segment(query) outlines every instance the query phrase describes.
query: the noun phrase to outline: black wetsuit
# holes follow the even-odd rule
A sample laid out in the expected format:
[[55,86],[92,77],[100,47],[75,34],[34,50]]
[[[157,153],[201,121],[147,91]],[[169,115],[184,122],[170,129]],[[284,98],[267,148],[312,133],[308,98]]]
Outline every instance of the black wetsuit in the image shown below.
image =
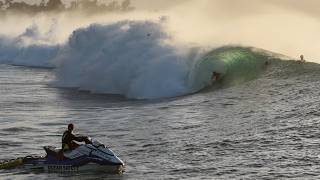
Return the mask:
[[212,81],[219,81],[220,79],[220,73],[214,72],[213,71],[211,78]]
[[81,136],[77,136],[72,133],[72,132],[68,130],[64,132],[62,138],[62,147],[63,151],[70,150],[76,149],[75,148],[79,145],[73,141],[76,141],[80,142],[85,141],[86,137]]

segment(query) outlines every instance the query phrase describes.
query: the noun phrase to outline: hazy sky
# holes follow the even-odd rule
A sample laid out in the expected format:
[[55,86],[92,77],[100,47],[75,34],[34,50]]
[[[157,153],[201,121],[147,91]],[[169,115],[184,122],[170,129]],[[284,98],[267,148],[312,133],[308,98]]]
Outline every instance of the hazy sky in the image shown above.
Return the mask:
[[[320,1],[318,0],[219,0],[219,5],[233,7],[239,7],[239,4],[241,8],[246,7],[250,8],[250,6],[256,6],[260,4],[263,6],[266,3],[277,5],[277,6],[286,8],[290,8],[305,12],[311,14],[320,16],[319,6],[320,8]],[[131,2],[140,8],[161,9],[174,6],[178,4],[184,3],[192,1],[193,0],[131,0]],[[25,2],[34,3],[38,3],[42,0],[24,0]],[[109,2],[113,0],[111,0],[98,0],[101,2]],[[74,0],[62,0],[62,1],[67,3],[72,1]],[[212,5],[218,1],[213,0],[214,3]],[[24,1],[22,0],[15,0],[18,1]]]
[[[320,53],[318,50],[320,46],[320,39],[319,35],[320,29],[320,0],[130,0],[136,9],[135,14],[139,14],[140,19],[146,19],[154,17],[166,16],[169,20],[169,26],[172,34],[179,39],[197,43],[206,46],[215,46],[233,44],[254,46],[284,54],[294,57],[298,57],[302,54],[313,59],[320,59]],[[117,16],[106,17],[101,18],[106,21],[119,19]],[[42,0],[24,0],[30,2],[39,2]],[[109,2],[113,0],[99,0],[102,2]],[[132,19],[133,14],[126,17],[121,17]],[[62,0],[67,3],[73,0]]]
[[[211,7],[220,7],[225,10],[228,9],[228,13],[233,14],[239,12],[245,13],[248,12],[255,12],[263,9],[266,4],[271,4],[281,8],[296,10],[317,18],[320,18],[320,13],[319,9],[320,5],[320,0],[213,0],[210,4]],[[158,10],[162,10],[167,8],[171,8],[175,6],[190,2],[195,0],[131,0],[132,4],[139,9]],[[38,3],[42,0],[15,0],[18,1],[24,1],[30,3]],[[75,0],[62,0],[63,2],[68,3]],[[109,2],[114,0],[98,0],[101,2]],[[121,1],[123,0],[118,0]]]
[[[132,3],[136,6],[143,9],[162,9],[168,7],[173,6],[176,4],[182,3],[187,1],[189,0],[131,0]],[[17,1],[24,1],[30,3],[38,3],[42,1],[40,0],[14,0]],[[112,0],[99,0],[99,2],[110,2],[114,0]],[[73,1],[75,0],[62,0],[63,2],[68,3]],[[123,0],[119,0],[117,1],[121,1]]]

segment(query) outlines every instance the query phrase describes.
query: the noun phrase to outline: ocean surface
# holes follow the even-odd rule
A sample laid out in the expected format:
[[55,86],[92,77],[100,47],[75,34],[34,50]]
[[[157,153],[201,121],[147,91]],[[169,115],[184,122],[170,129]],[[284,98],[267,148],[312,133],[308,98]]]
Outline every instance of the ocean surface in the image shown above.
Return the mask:
[[88,135],[103,142],[117,154],[126,164],[126,172],[121,175],[99,174],[67,174],[36,172],[31,172],[20,169],[0,170],[0,179],[188,179],[316,179],[320,178],[320,163],[319,150],[320,142],[319,129],[320,123],[319,100],[319,89],[320,65],[313,63],[300,64],[294,61],[280,60],[271,60],[269,65],[255,78],[234,85],[224,84],[207,88],[199,92],[178,97],[147,100],[135,100],[116,95],[95,94],[84,91],[53,87],[50,83],[55,70],[6,65],[0,65],[0,152],[2,160],[31,155],[45,155],[42,146],[49,145],[60,146],[61,136],[69,122],[73,122],[76,127],[76,133]]
[[[253,47],[227,46],[210,49],[172,43],[172,39],[159,22],[143,21],[122,21],[112,24],[95,24],[75,30],[64,44],[46,44],[51,33],[40,34],[35,24],[16,37],[0,35],[0,161],[33,155],[45,155],[43,146],[51,145],[60,147],[62,134],[70,122],[75,124],[75,133],[89,136],[102,142],[115,152],[126,164],[126,170],[121,176],[101,173],[56,173],[34,172],[19,168],[15,169],[0,170],[0,179],[288,179],[320,179],[320,159],[319,155],[320,139],[319,129],[320,125],[320,93],[319,89],[320,65],[315,63],[300,63],[282,55]],[[221,74],[218,81],[210,81],[214,72]]]

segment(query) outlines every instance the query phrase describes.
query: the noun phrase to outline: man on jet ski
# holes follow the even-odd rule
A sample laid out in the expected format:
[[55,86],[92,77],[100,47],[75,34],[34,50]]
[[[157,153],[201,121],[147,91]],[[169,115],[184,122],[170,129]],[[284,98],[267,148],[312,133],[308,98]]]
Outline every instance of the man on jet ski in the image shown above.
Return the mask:
[[68,126],[68,130],[67,130],[63,133],[62,140],[62,150],[65,151],[77,149],[76,148],[80,145],[75,142],[75,141],[79,142],[83,142],[90,143],[90,141],[88,137],[84,136],[77,136],[73,134],[74,126],[71,122]]

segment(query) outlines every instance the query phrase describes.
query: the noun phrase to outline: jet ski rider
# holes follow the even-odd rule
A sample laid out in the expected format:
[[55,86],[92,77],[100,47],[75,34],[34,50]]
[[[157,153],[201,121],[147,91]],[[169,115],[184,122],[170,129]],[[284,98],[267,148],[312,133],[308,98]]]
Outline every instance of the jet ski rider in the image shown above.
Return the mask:
[[74,126],[71,122],[69,125],[68,123],[68,130],[67,130],[63,133],[62,140],[62,150],[65,151],[77,149],[76,148],[80,145],[75,142],[75,141],[80,142],[86,142],[87,144],[91,142],[90,141],[88,137],[84,136],[77,136],[73,134]]

